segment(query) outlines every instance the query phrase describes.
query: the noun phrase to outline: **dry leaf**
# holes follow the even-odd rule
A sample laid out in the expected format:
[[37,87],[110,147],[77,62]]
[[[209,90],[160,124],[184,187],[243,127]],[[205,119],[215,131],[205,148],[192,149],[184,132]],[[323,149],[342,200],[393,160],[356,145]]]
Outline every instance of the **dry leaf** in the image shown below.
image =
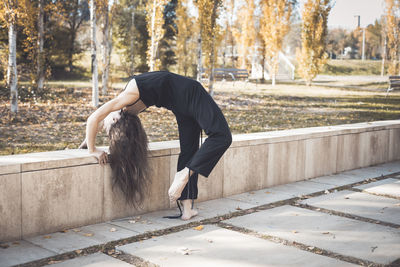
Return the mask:
[[67,233],[69,231],[66,229],[59,231],[62,233]]
[[240,210],[238,211],[243,210],[239,207],[236,207],[236,210]]
[[269,194],[272,192],[267,191],[264,193]]
[[76,252],[75,253],[79,254],[82,253],[82,250],[78,249],[74,251]]
[[136,221],[134,220],[129,220],[128,222],[132,224],[136,223]]
[[322,234],[330,234],[330,232],[322,232]]
[[84,233],[83,235],[87,237],[90,237],[94,235],[93,233]]
[[118,230],[116,228],[112,228],[111,227],[110,232],[116,232]]
[[204,226],[203,225],[199,225],[199,226],[192,228],[195,230],[199,231],[203,230]]
[[71,229],[75,232],[81,232],[81,229]]
[[292,233],[298,233],[298,231],[294,230],[292,230]]
[[21,244],[17,241],[15,241],[11,244],[15,245],[19,245]]
[[43,238],[48,239],[52,238],[51,237],[50,235],[45,235],[47,236],[43,236]]

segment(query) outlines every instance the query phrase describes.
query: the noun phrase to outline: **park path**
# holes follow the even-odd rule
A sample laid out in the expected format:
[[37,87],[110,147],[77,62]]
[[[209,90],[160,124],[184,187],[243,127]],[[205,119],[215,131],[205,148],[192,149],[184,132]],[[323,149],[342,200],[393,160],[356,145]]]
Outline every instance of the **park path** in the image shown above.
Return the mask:
[[194,204],[200,215],[187,222],[176,219],[164,219],[163,216],[178,213],[175,209],[161,211],[63,231],[34,237],[19,241],[0,244],[0,266],[4,267],[17,265],[26,266],[40,266],[51,264],[58,267],[67,266],[181,266],[390,266],[400,266],[400,161],[385,164],[273,187]]

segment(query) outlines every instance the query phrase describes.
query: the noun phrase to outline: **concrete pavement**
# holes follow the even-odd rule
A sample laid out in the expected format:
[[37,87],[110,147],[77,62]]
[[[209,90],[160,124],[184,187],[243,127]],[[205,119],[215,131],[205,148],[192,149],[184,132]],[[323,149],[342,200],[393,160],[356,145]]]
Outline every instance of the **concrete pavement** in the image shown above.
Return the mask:
[[204,266],[400,266],[400,161],[385,164],[268,188],[194,204],[200,215],[186,222],[176,219],[164,219],[163,216],[177,213],[176,209],[160,211],[83,227],[69,229],[59,232],[27,238],[18,242],[0,243],[0,266],[42,266],[50,264],[56,266]]

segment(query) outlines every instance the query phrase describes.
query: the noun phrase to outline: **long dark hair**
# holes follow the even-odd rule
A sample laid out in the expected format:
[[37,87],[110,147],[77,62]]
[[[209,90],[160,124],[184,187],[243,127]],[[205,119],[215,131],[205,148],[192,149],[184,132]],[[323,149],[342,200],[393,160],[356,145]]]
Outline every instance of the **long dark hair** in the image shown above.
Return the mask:
[[109,133],[110,140],[110,144],[109,148],[110,152],[110,163],[112,170],[113,177],[112,180],[113,189],[116,184],[124,194],[127,201],[134,206],[137,207],[142,203],[149,184],[148,143],[148,139],[138,116],[121,111],[121,118],[111,126]]

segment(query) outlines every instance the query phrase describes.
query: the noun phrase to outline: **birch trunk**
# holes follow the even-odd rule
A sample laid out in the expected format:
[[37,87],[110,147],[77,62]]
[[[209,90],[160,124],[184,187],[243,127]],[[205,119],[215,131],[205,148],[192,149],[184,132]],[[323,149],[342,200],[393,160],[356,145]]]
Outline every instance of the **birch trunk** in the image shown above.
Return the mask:
[[102,78],[102,94],[106,96],[108,89],[108,81],[110,61],[109,60],[110,52],[109,54],[110,48],[110,43],[109,38],[110,40],[109,23],[109,12],[107,7],[106,13],[104,15],[104,21],[102,46],[102,50],[103,54],[102,58],[103,64],[102,62],[103,67]]
[[10,98],[11,112],[16,113],[18,112],[18,93],[17,82],[18,84],[16,57],[16,41],[17,37],[16,24],[13,20],[9,25],[9,57],[7,73],[7,83],[10,88]]
[[151,21],[151,39],[150,56],[150,60],[149,65],[150,71],[154,71],[155,63],[155,37],[156,39],[155,26],[156,8],[156,0],[153,0],[153,7]]
[[98,70],[96,54],[97,47],[96,46],[96,13],[95,0],[90,0],[91,7],[90,8],[91,33],[91,63],[92,69],[91,67],[92,75],[92,105],[96,107],[97,107],[99,103],[98,78]]
[[130,67],[131,75],[133,76],[135,71],[134,64],[134,42],[135,34],[134,36],[135,30],[134,32],[135,22],[135,10],[133,6],[131,17],[131,23],[132,21],[131,30],[130,42],[131,50],[131,54],[130,52],[131,60],[131,69]]
[[198,42],[198,56],[197,61],[198,59],[197,70],[197,81],[201,82],[202,74],[202,51],[201,42],[202,44],[201,37],[201,32],[199,33]]
[[43,51],[44,39],[44,8],[43,10],[44,1],[40,0],[39,3],[38,25],[38,47],[37,68],[37,86],[38,92],[42,92],[43,91],[44,79],[44,55]]

